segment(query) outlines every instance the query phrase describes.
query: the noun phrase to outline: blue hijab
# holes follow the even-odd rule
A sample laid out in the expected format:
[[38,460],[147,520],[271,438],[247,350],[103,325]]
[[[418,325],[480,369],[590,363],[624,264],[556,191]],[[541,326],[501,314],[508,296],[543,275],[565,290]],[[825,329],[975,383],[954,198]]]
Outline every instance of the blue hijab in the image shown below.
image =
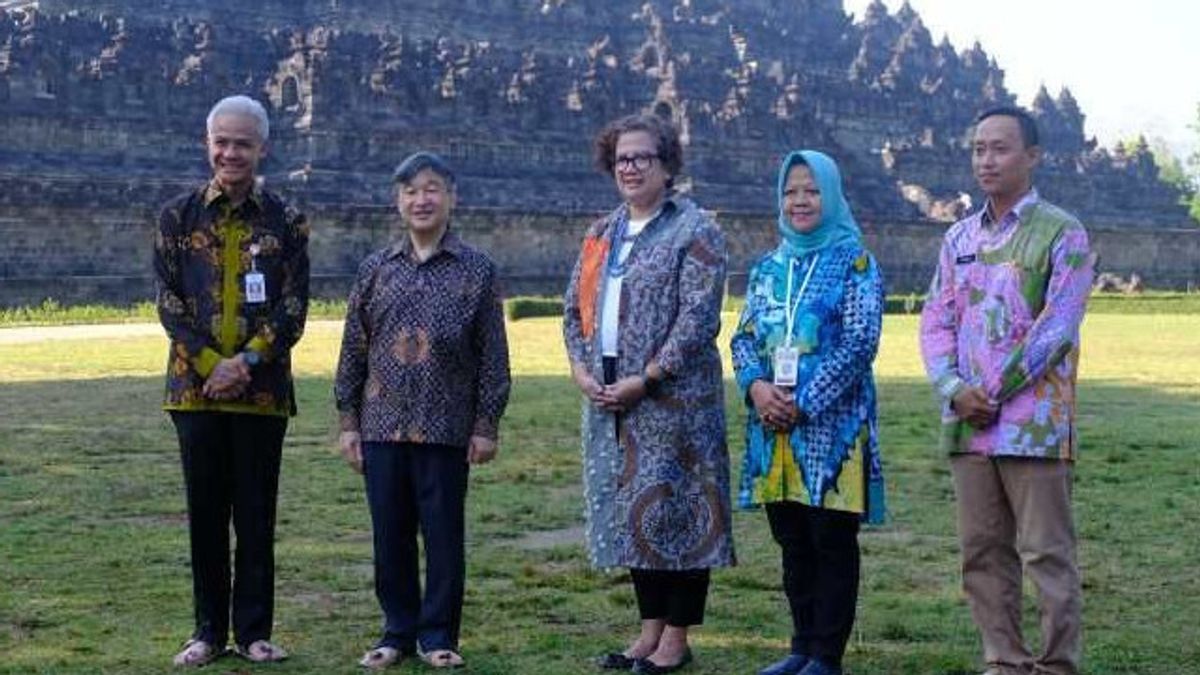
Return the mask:
[[[777,193],[779,214],[778,227],[781,237],[780,248],[790,255],[801,256],[835,245],[862,242],[861,230],[854,219],[842,191],[842,181],[839,169],[833,159],[823,153],[811,149],[790,152],[783,161],[779,172]],[[784,210],[784,192],[789,171],[800,163],[808,167],[821,194],[821,209],[820,220],[816,228],[806,234],[794,230]]]

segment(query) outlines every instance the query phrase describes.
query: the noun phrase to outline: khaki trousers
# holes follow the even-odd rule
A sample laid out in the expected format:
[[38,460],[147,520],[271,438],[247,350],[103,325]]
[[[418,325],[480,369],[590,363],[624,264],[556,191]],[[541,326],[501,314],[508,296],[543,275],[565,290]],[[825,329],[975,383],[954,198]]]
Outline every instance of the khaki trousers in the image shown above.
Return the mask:
[[[1064,460],[1008,457],[992,458],[974,454],[962,454],[951,457],[957,504],[957,517],[962,559],[963,587],[975,622],[981,634],[985,658],[990,668],[1004,675],[1077,675],[1081,653],[1081,619],[1082,591],[1076,560],[1076,541],[1071,509],[1072,463]],[[1025,643],[1021,633],[1022,569],[1028,573],[1038,592],[1043,652],[1035,657]]]

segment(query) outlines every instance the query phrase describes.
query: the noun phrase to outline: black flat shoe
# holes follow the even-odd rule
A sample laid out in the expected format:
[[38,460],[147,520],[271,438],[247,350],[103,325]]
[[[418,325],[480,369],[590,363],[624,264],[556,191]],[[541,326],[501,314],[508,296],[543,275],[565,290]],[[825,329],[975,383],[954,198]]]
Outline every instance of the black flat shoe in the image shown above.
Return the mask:
[[627,656],[619,652],[609,653],[598,659],[597,663],[601,669],[628,671],[633,669],[636,659]]
[[639,675],[662,675],[675,672],[683,668],[692,662],[693,658],[690,648],[684,652],[683,658],[677,663],[667,666],[662,666],[655,664],[647,658],[637,659],[633,667],[633,672]]

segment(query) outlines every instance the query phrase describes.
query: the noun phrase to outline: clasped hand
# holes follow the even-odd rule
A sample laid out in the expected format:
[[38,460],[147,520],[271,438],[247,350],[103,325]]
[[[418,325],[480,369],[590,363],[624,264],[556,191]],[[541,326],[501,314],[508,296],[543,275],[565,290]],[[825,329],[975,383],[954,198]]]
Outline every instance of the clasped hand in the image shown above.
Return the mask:
[[234,357],[223,359],[215,366],[203,385],[202,392],[205,397],[217,400],[229,400],[241,397],[251,380],[250,367],[240,354]]
[[756,411],[763,426],[777,432],[786,432],[793,428],[800,420],[801,414],[789,390],[762,380],[757,380],[751,386],[749,392]]
[[1000,406],[989,398],[981,387],[967,386],[959,390],[952,400],[951,406],[955,414],[974,428],[981,430],[995,423],[999,413]]
[[573,378],[581,391],[589,400],[592,404],[604,411],[612,413],[624,412],[630,409],[646,395],[645,382],[641,376],[626,376],[609,385],[602,385],[583,368],[573,368]]

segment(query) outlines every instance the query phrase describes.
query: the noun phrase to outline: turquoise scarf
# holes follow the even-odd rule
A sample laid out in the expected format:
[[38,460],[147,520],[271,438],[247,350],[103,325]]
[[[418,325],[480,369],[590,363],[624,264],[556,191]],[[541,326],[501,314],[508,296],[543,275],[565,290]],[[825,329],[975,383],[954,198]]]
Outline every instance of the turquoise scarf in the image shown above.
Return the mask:
[[[811,149],[790,152],[783,161],[779,172],[777,193],[779,214],[778,227],[781,237],[780,247],[788,254],[801,257],[828,247],[849,243],[862,243],[861,231],[853,217],[842,190],[842,181],[839,169],[833,159],[823,153]],[[794,230],[784,210],[783,194],[789,171],[797,164],[807,165],[821,194],[821,219],[816,228],[806,234]]]

